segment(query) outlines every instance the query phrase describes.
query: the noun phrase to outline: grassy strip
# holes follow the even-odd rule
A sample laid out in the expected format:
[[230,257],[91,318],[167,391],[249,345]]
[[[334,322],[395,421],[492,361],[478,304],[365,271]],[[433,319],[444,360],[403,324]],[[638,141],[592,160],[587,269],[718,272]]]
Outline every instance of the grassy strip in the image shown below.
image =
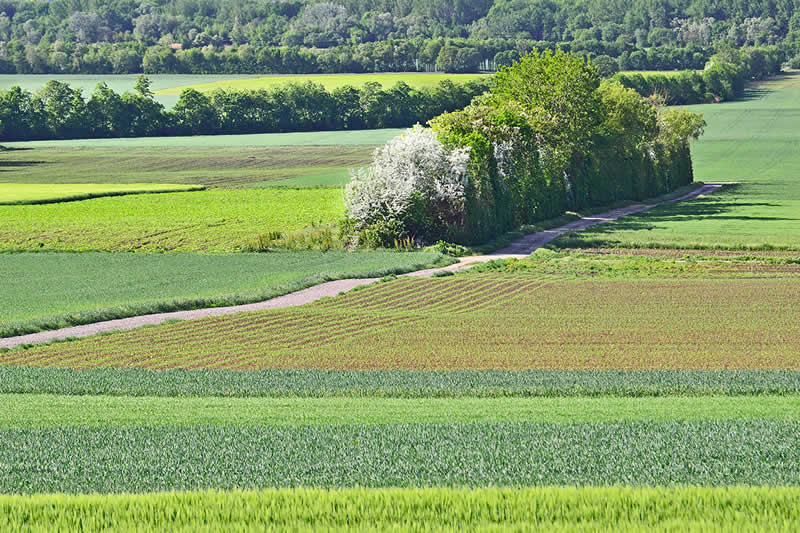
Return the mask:
[[186,370],[155,371],[130,368],[102,368],[87,370],[0,366],[0,394],[39,394],[184,397],[329,397],[456,398],[591,396],[685,396],[800,395],[800,371],[457,371],[451,372],[393,371],[264,370],[260,371]]
[[120,196],[134,194],[148,194],[205,190],[206,186],[194,185],[152,184],[145,183],[137,184],[40,184],[0,183],[0,205],[21,205],[44,204],[66,202],[113,196]]
[[86,427],[234,425],[329,425],[352,424],[530,422],[562,423],[649,420],[657,421],[702,419],[709,420],[780,419],[793,420],[800,418],[800,396],[738,396],[630,398],[626,397],[488,398],[434,398],[412,399],[389,398],[183,398],[2,394],[0,398],[0,428]]
[[614,485],[653,486],[800,485],[800,422],[758,421],[714,421],[547,424],[534,423],[349,425],[288,427],[274,426],[75,428],[0,430],[0,493],[68,492],[73,493],[143,492],[177,490],[289,487],[483,486]]
[[800,515],[796,503],[800,497],[800,489],[787,487],[775,488],[705,488],[691,487],[669,488],[629,488],[625,487],[573,488],[544,487],[521,489],[484,488],[480,489],[429,488],[423,489],[293,489],[257,491],[160,493],[143,495],[62,495],[0,496],[0,529],[14,531],[131,531],[166,529],[170,531],[285,531],[290,530],[361,531],[370,530],[453,531],[457,530],[526,531],[795,531]]
[[365,252],[332,252],[298,251],[289,253],[249,254],[191,254],[29,253],[0,254],[0,270],[8,274],[8,281],[0,286],[0,307],[7,310],[0,319],[0,338],[145,314],[244,304],[261,301],[336,279],[379,277],[450,264],[456,260],[436,253],[379,251]]

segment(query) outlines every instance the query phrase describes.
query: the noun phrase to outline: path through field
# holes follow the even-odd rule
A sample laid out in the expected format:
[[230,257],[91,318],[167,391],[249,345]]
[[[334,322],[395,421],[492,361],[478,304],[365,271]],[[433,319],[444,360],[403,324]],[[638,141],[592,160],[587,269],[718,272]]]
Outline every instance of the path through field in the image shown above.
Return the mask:
[[[306,289],[268,300],[251,304],[154,314],[107,321],[13,337],[0,339],[0,348],[11,348],[22,345],[40,344],[62,339],[84,337],[106,332],[135,329],[143,326],[159,324],[171,320],[187,320],[242,312],[298,306],[313,302],[324,297],[331,297],[363,285],[373,283],[380,278],[348,279],[328,282]],[[726,183],[707,183],[675,199],[653,204],[636,204],[581,219],[559,227],[531,234],[511,243],[508,247],[487,255],[460,258],[458,263],[445,267],[418,271],[405,275],[415,277],[429,277],[438,272],[460,270],[483,262],[507,258],[525,258],[536,250],[559,236],[647,210],[662,204],[682,201],[713,193]]]

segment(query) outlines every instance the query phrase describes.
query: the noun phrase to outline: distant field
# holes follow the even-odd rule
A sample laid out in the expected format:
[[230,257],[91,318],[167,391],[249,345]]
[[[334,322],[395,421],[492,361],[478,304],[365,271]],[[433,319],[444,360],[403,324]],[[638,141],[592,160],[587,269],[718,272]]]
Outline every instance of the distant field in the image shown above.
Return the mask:
[[0,250],[35,250],[172,251],[238,251],[251,240],[268,231],[290,232],[314,225],[334,224],[343,216],[344,208],[341,191],[334,189],[295,189],[231,190],[212,189],[205,191],[112,197],[57,204],[0,206]]
[[437,86],[441,81],[450,80],[456,83],[462,83],[473,80],[488,78],[490,74],[466,74],[424,73],[413,72],[409,73],[385,73],[286,75],[271,75],[259,77],[242,77],[243,79],[227,79],[204,82],[198,82],[160,89],[156,92],[160,95],[178,95],[184,88],[190,88],[203,92],[208,92],[218,89],[269,89],[293,83],[304,83],[309,81],[323,85],[328,91],[348,85],[359,88],[368,82],[376,82],[381,84],[384,88],[388,88],[402,81],[412,87],[424,88]]
[[[5,143],[4,146],[15,148],[33,148],[50,147],[69,148],[74,147],[89,148],[135,148],[139,147],[154,148],[195,148],[281,146],[344,146],[363,145],[372,146],[381,145],[393,137],[405,131],[404,129],[383,129],[379,130],[365,130],[310,132],[282,133],[238,135],[218,135],[175,137],[152,137],[34,141],[15,142]],[[4,159],[9,153],[3,153]]]
[[524,370],[670,370],[777,369],[800,370],[796,355],[800,346],[800,285],[794,272],[780,277],[751,275],[750,279],[715,279],[672,277],[633,279],[566,279],[539,274],[474,274],[435,279],[403,279],[326,300],[305,307],[211,318],[94,338],[0,355],[0,364],[72,367],[124,366],[155,369],[182,368],[238,369],[305,368],[340,370]]
[[800,114],[800,73],[795,72],[753,88],[744,99],[720,104],[690,106],[691,111],[703,112],[708,123],[705,135],[692,146],[695,178],[700,181],[740,182],[708,197],[660,207],[644,213],[563,237],[551,244],[558,247],[647,247],[725,249],[741,250],[770,248],[800,250],[800,131],[797,127],[797,118]]
[[161,184],[199,184],[216,187],[265,187],[274,186],[297,187],[339,187],[350,179],[350,170],[369,164],[374,150],[373,146],[335,146],[191,147],[172,147],[166,144],[158,148],[134,147],[75,147],[45,146],[27,150],[14,150],[2,154],[2,163],[4,172],[0,172],[0,202],[4,182],[39,184],[133,184],[138,183]]
[[796,502],[800,496],[798,488],[710,488],[684,487],[664,488],[594,487],[500,488],[474,488],[296,489],[226,492],[222,491],[107,495],[13,495],[0,497],[0,527],[11,531],[35,521],[44,530],[124,531],[141,529],[150,530],[167,527],[175,531],[222,530],[249,531],[304,531],[311,523],[318,529],[328,531],[379,530],[392,531],[410,529],[430,530],[539,531],[652,531],[671,530],[728,532],[745,531],[793,532],[798,519]]
[[106,196],[118,196],[130,194],[166,192],[176,192],[202,189],[203,188],[184,185],[140,183],[114,185],[106,184],[39,184],[17,183],[0,183],[0,205],[53,203],[64,201],[80,200]]
[[[139,74],[95,75],[49,74],[0,74],[0,89],[7,89],[13,86],[18,86],[33,92],[41,88],[50,80],[56,80],[83,89],[84,96],[87,97],[91,94],[98,83],[105,82],[111,89],[120,94],[127,91],[132,91]],[[148,74],[147,76],[151,81],[151,89],[155,91],[167,88],[190,84],[223,81],[229,79],[240,80],[250,75],[202,75],[180,74]],[[173,107],[178,99],[177,93],[173,94],[156,94],[156,100],[169,108]]]
[[440,255],[433,253],[357,252],[327,252],[300,251],[288,253],[236,254],[203,254],[39,253],[0,254],[0,271],[4,280],[0,287],[0,337],[141,314],[260,301],[330,279],[355,276],[378,275],[406,271],[438,261]]

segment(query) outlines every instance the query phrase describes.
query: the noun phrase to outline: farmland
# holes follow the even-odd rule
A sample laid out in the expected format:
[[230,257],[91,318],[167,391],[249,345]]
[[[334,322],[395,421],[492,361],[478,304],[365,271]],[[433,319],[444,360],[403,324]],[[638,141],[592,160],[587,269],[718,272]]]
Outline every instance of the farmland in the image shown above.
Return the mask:
[[252,90],[269,89],[293,83],[304,83],[311,82],[322,85],[328,91],[346,86],[361,88],[367,83],[378,83],[387,88],[401,82],[416,88],[424,88],[435,87],[441,82],[447,80],[458,83],[487,78],[489,74],[467,74],[421,73],[377,73],[355,74],[323,74],[301,75],[273,75],[258,77],[249,76],[242,79],[226,79],[190,84],[184,84],[167,88],[161,88],[155,92],[159,95],[178,95],[183,90],[189,88],[204,92],[208,92],[218,89]]
[[179,192],[202,189],[202,187],[170,184],[151,184],[147,183],[117,184],[36,184],[0,183],[0,205],[53,203],[87,199],[105,196],[118,196],[130,194],[175,192]]
[[28,253],[0,254],[0,271],[6,281],[0,287],[0,307],[6,310],[0,319],[0,337],[141,314],[224,305],[232,305],[260,301],[330,279],[358,276],[378,276],[410,270],[436,262],[440,256],[434,253],[360,252],[329,252],[299,251],[291,253],[256,254],[248,253],[226,254],[202,254],[186,253],[164,254],[86,253]]
[[194,192],[182,192],[158,195],[136,195],[102,198],[58,204],[0,206],[0,217],[7,221],[0,230],[0,250],[47,250],[166,251],[170,250],[219,252],[241,250],[249,240],[269,231],[291,232],[315,225],[325,225],[338,221],[344,213],[340,190],[330,189],[284,189],[232,190],[214,189]]
[[[706,198],[662,207],[562,239],[527,258],[496,260],[467,272],[433,278],[389,277],[356,291],[295,308],[237,313],[0,352],[0,528],[33,519],[44,528],[135,529],[139,527],[292,529],[317,528],[507,528],[533,529],[796,530],[800,466],[800,246],[796,242],[795,133],[789,121],[800,97],[794,78],[786,78],[743,101],[705,108],[708,136],[694,144],[696,180],[743,182]],[[0,206],[0,248],[0,270],[7,281],[0,289],[0,329],[7,334],[146,312],[253,301],[332,277],[379,275],[441,260],[437,253],[316,251],[244,252],[255,237],[273,231],[292,233],[333,231],[343,213],[340,186],[346,169],[364,165],[386,131],[219,138],[107,140],[90,147],[76,140],[29,144],[31,149],[2,152],[8,183],[200,184],[210,190],[101,198],[56,204]]]
[[[795,316],[800,314],[797,275],[744,279],[554,279],[528,274],[474,274],[428,280],[402,279],[302,308],[249,313],[163,326],[0,355],[0,364],[73,367],[124,366],[155,369],[186,368],[234,369],[311,368],[338,370],[530,370],[674,370],[775,369],[800,370],[796,356],[800,334]],[[457,330],[444,345],[438,340]]]

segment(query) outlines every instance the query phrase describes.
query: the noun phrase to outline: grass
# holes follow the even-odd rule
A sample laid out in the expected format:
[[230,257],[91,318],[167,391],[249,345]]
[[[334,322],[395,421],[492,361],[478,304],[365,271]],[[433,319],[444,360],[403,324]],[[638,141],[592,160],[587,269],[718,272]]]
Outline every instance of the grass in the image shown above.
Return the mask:
[[5,220],[0,230],[0,250],[51,250],[60,251],[83,250],[124,251],[209,251],[220,252],[241,250],[252,238],[271,231],[291,232],[315,225],[328,225],[336,222],[345,214],[341,191],[320,189],[296,190],[292,189],[224,190],[216,189],[194,192],[100,198],[78,202],[44,205],[0,206],[0,219]]
[[800,250],[800,181],[796,178],[800,171],[800,139],[795,120],[800,110],[800,74],[793,73],[761,85],[744,99],[721,104],[690,106],[691,111],[703,112],[708,123],[705,135],[691,146],[696,179],[708,182],[739,182],[710,196],[687,202],[662,206],[649,211],[562,237],[550,245],[560,247],[684,248],[745,250],[774,249]]
[[162,146],[158,148],[132,147],[42,147],[4,152],[0,164],[0,196],[5,186],[4,182],[35,184],[39,186],[57,184],[61,186],[95,183],[130,186],[137,183],[160,184],[199,184],[207,186],[232,188],[276,186],[293,187],[336,187],[349,181],[350,170],[370,164],[374,146],[302,146],[183,148]]
[[755,420],[749,421],[691,421],[551,424],[539,423],[410,424],[302,426],[201,426],[186,428],[136,426],[117,428],[57,428],[0,430],[0,492],[13,494],[51,492],[79,493],[154,492],[180,490],[291,487],[431,487],[624,485],[637,486],[699,485],[800,486],[800,422]]
[[421,252],[403,253],[386,251],[366,252],[332,252],[297,251],[276,253],[198,254],[194,253],[154,254],[108,253],[28,253],[0,254],[0,269],[5,281],[0,286],[0,308],[5,309],[0,319],[0,337],[4,337],[143,314],[248,303],[264,300],[325,281],[353,277],[375,277],[414,270],[435,263],[447,263],[439,254]]
[[320,301],[305,307],[215,317],[2,354],[0,364],[72,367],[122,366],[155,369],[192,368],[251,370],[272,368],[350,370],[744,370],[773,369],[800,370],[797,355],[800,336],[800,287],[796,277],[782,278],[764,277],[742,278],[566,279],[539,274],[501,274],[492,273],[425,279],[405,278]]
[[349,371],[293,370],[234,371],[214,370],[178,370],[156,371],[131,368],[98,368],[83,370],[50,367],[0,366],[0,394],[19,394],[190,397],[256,397],[290,398],[301,397],[326,398],[344,397],[367,398],[481,398],[528,397],[616,397],[800,395],[800,372],[794,371],[458,371],[448,372],[426,371]]
[[456,74],[405,72],[401,73],[328,74],[271,75],[258,77],[250,77],[242,79],[229,79],[199,83],[187,84],[169,88],[159,89],[156,93],[160,95],[176,95],[186,88],[190,88],[203,92],[210,92],[217,89],[253,90],[266,89],[271,89],[291,83],[301,83],[312,82],[324,86],[328,91],[349,85],[359,89],[369,82],[378,82],[385,88],[389,88],[399,82],[403,82],[414,88],[429,88],[438,86],[441,81],[448,80],[457,83],[463,83],[474,80],[488,78],[490,74]]
[[256,491],[159,493],[143,495],[68,495],[0,496],[0,528],[13,531],[22,528],[35,532],[59,530],[106,531],[131,531],[162,529],[173,531],[320,531],[364,531],[368,530],[453,531],[464,529],[490,531],[721,531],[794,531],[799,517],[796,504],[800,491],[796,488],[701,488],[697,487],[649,488],[604,487],[598,488],[546,487],[516,490],[499,488],[466,489],[446,488],[405,489],[293,489]]
[[131,184],[37,184],[15,183],[0,183],[0,205],[40,204],[82,200],[107,196],[119,196],[131,194],[179,192],[204,189],[200,186],[184,186],[172,184],[151,184],[147,183]]
[[119,149],[144,148],[217,148],[294,146],[377,146],[402,133],[406,129],[380,129],[378,130],[365,130],[255,134],[235,135],[216,135],[173,137],[156,137],[56,140],[11,142],[3,144],[9,148],[115,148]]
[[120,396],[16,395],[0,394],[0,429],[17,429],[51,427],[201,426],[311,426],[330,425],[475,423],[498,422],[535,422],[556,423],[691,420],[737,420],[758,419],[797,420],[800,416],[800,396],[765,396],[647,397],[643,398],[621,397],[492,398],[424,399],[372,398],[177,398]]

